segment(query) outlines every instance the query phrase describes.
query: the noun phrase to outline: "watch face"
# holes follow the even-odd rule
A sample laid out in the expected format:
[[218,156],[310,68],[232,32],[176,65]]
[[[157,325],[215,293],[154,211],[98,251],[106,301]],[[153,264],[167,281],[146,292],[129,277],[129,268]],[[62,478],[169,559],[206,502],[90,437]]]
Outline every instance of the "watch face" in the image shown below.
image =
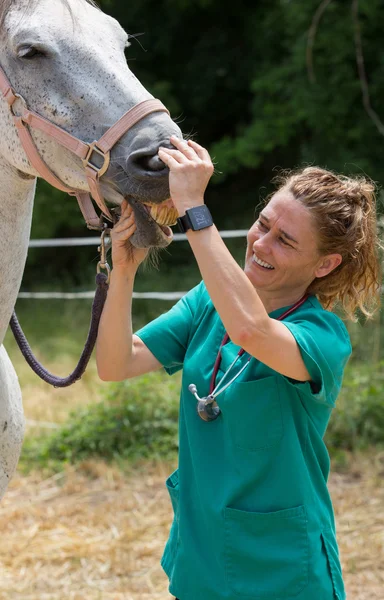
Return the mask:
[[213,223],[211,215],[206,205],[201,205],[203,206],[195,207],[188,211],[188,216],[191,222],[192,228],[194,230],[199,230],[211,226]]

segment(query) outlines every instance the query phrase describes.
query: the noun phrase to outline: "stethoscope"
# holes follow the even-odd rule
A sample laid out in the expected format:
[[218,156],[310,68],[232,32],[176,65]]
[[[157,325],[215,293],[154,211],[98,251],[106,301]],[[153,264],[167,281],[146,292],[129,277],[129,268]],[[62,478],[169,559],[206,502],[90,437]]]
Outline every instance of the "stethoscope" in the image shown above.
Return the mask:
[[[188,389],[195,397],[197,401],[197,412],[200,418],[207,422],[213,421],[220,415],[221,411],[215,399],[230,386],[243,372],[248,366],[252,356],[249,356],[246,362],[241,368],[235,376],[223,385],[223,383],[238,361],[245,352],[243,348],[239,350],[235,358],[216,386],[215,385],[216,378],[221,364],[222,357],[221,353],[223,346],[227,344],[229,340],[229,336],[226,332],[221,344],[215,362],[210,384],[209,396],[200,398],[197,392],[197,388],[195,384],[189,384]],[[304,304],[308,297],[307,294],[276,319],[280,321],[287,317]]]

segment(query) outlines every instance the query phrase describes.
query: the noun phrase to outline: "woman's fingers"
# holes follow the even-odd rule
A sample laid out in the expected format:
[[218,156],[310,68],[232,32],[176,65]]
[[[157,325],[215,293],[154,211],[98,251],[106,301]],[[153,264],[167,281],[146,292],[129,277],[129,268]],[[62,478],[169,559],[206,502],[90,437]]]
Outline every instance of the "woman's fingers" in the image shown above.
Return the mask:
[[136,230],[136,224],[134,224],[123,230],[115,232],[112,236],[112,241],[116,243],[126,242],[126,241],[130,239]]
[[[170,139],[171,143],[175,146],[180,154],[174,156],[178,162],[184,163],[185,161],[179,157],[183,156],[192,161],[197,162],[195,161],[201,162],[199,161],[207,162],[211,163],[211,159],[208,151],[203,147],[197,143],[192,140],[185,141],[180,139],[173,135]],[[173,150],[164,149],[168,152],[173,155]]]
[[115,226],[114,226],[113,230],[116,231],[120,230],[124,228],[129,224],[134,222],[134,213],[132,212],[128,214],[121,216],[119,220]]
[[118,222],[115,226],[115,230],[117,226],[123,223],[129,218],[131,218],[134,213],[133,214],[133,209],[126,199],[125,198],[121,204],[121,213]]
[[198,144],[192,140],[188,140],[188,144],[195,152],[200,159],[204,161],[211,161],[210,155],[206,149]]
[[169,156],[172,156],[176,162],[177,161],[180,164],[186,164],[189,162],[190,158],[177,149],[173,149],[165,148],[162,147],[158,150]]
[[125,211],[123,212],[119,219],[118,224],[119,224],[126,221],[127,219],[131,219],[134,215],[133,209],[130,207]]
[[178,165],[186,165],[191,162],[196,163],[204,162],[211,163],[210,155],[206,149],[191,140],[187,142],[176,137],[177,136],[173,136],[169,139],[176,149],[172,149],[161,147],[159,150],[159,158],[170,168],[174,168]]
[[194,160],[199,159],[199,157],[194,148],[189,145],[186,141],[180,139],[175,136],[171,136],[170,140],[173,145],[185,156],[190,160]]
[[199,145],[190,144],[174,136],[169,139],[176,149],[159,148],[159,157],[170,169],[169,181],[170,193],[176,208],[179,214],[184,214],[185,210],[195,204],[200,206],[204,201],[204,194],[210,178],[213,173],[213,166],[208,153]]
[[125,198],[121,204],[121,213],[120,220],[131,214],[133,210],[131,205],[130,205],[126,199]]
[[[132,207],[125,201],[122,204],[122,213],[120,218],[116,225],[113,228],[111,234],[113,239],[121,241],[129,239],[133,234],[136,229],[136,226],[134,214]],[[125,202],[127,205],[123,206]]]
[[179,152],[175,150],[171,150],[163,148],[160,148],[158,152],[160,158],[170,169],[172,168],[178,167],[182,164],[186,164],[187,162],[186,158],[181,156]]
[[113,268],[133,269],[136,271],[140,263],[144,260],[148,253],[148,249],[137,249],[132,246],[130,240],[137,228],[136,226],[134,210],[127,200],[123,200],[121,204],[121,215],[119,220],[111,230],[112,248],[112,254]]

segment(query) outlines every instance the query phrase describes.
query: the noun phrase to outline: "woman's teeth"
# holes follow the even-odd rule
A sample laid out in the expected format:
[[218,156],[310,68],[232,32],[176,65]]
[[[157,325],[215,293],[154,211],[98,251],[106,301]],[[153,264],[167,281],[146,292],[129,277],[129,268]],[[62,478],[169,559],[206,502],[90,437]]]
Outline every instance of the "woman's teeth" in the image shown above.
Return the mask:
[[263,267],[268,269],[273,270],[274,268],[273,266],[263,261],[257,257],[255,256],[257,255],[253,254],[252,260],[257,264]]

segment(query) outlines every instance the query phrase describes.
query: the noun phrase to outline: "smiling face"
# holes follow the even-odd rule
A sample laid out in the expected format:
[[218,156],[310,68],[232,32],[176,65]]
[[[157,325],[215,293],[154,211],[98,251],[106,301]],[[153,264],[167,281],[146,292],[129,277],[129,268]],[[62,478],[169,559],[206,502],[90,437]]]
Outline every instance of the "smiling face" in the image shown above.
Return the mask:
[[244,272],[263,299],[274,298],[282,306],[287,305],[301,297],[315,278],[325,276],[340,264],[342,258],[338,255],[332,255],[324,256],[319,253],[317,235],[313,218],[309,210],[286,189],[281,189],[274,195],[270,201],[261,211],[258,219],[251,228],[247,237],[247,248]]

